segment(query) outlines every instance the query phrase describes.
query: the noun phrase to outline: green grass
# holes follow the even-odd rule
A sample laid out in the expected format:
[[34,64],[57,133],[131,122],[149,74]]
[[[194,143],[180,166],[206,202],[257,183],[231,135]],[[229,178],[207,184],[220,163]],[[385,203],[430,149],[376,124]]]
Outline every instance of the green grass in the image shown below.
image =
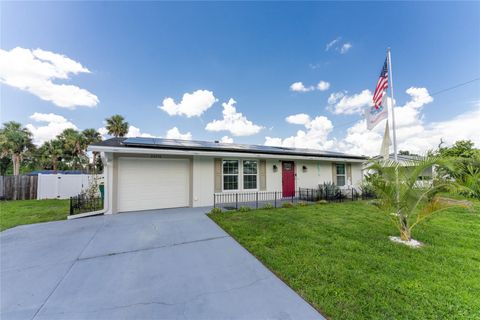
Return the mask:
[[59,220],[63,220],[67,218],[69,210],[69,200],[57,200],[27,200],[5,201],[0,201],[0,231],[20,225],[51,221]]
[[399,233],[377,208],[364,201],[301,207],[211,214],[210,217],[323,314],[334,319],[480,319],[480,202],[476,202],[473,210],[453,208],[432,217],[413,231],[413,237],[426,245],[421,249],[413,249],[391,242],[387,237]]

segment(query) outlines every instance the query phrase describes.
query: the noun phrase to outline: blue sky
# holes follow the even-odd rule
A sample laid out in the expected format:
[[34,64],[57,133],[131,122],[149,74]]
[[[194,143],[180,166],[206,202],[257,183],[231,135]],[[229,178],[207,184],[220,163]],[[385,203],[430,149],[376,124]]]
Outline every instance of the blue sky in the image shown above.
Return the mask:
[[[153,2],[131,3],[10,3],[1,2],[1,48],[4,54],[17,47],[29,50],[39,49],[68,57],[91,72],[69,73],[67,79],[50,79],[54,84],[69,84],[85,90],[99,98],[94,106],[72,106],[65,108],[52,101],[42,100],[39,95],[15,82],[15,75],[27,68],[21,59],[17,68],[10,67],[19,61],[12,53],[9,57],[8,68],[1,77],[1,122],[13,120],[32,125],[33,131],[46,138],[56,125],[43,129],[53,118],[39,115],[55,114],[80,129],[90,127],[101,128],[106,117],[118,113],[124,115],[129,123],[149,135],[164,136],[174,126],[183,134],[190,132],[193,139],[213,140],[228,136],[236,142],[261,144],[268,143],[288,146],[313,147],[369,154],[380,148],[382,126],[371,132],[363,130],[360,110],[368,94],[365,90],[373,91],[388,46],[392,47],[392,57],[396,105],[410,108],[398,111],[404,134],[399,132],[400,146],[417,152],[438,144],[440,136],[450,140],[470,138],[479,143],[472,119],[479,120],[480,81],[431,97],[432,93],[472,79],[480,77],[480,3],[431,3],[343,3],[253,3],[161,3]],[[185,93],[192,93],[198,90],[209,91],[217,100],[199,116],[171,115],[158,108],[168,96],[178,104]],[[232,106],[253,124],[263,128],[244,132],[210,131],[205,129],[209,122],[222,119],[222,103],[227,103],[231,97],[237,102]],[[329,82],[328,90],[292,91],[290,85],[300,81],[307,88],[314,87],[321,81]],[[308,119],[286,121],[286,117],[300,113],[308,115]],[[343,108],[338,106],[342,98],[328,100],[331,95],[340,92],[344,96]],[[416,143],[408,134],[418,132]],[[352,46],[342,54],[341,48],[346,44]],[[327,44],[336,39],[336,43],[326,50]],[[75,104],[81,99],[69,95]],[[415,99],[417,105],[406,105]],[[352,114],[344,108],[359,111]],[[405,91],[412,87],[420,90]]]

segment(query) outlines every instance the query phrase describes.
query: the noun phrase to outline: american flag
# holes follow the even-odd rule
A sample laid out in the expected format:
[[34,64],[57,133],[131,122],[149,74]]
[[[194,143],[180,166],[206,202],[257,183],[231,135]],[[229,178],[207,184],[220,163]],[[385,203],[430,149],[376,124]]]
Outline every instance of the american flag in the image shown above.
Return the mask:
[[380,108],[382,104],[383,97],[388,87],[388,69],[387,62],[388,60],[386,59],[381,71],[376,87],[375,91],[373,95],[373,104],[376,109]]

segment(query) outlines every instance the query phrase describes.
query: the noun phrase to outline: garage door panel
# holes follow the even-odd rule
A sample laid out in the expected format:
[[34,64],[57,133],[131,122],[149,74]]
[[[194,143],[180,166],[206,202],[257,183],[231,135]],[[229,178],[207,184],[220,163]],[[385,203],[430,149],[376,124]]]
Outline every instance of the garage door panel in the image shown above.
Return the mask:
[[129,211],[189,206],[189,161],[185,159],[152,159],[130,158],[119,158],[118,173],[118,211]]

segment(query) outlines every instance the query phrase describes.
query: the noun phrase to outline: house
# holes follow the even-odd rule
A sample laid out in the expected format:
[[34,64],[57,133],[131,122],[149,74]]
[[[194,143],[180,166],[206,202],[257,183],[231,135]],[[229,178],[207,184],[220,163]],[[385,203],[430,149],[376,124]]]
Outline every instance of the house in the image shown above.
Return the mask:
[[333,182],[342,188],[357,187],[362,179],[362,165],[366,157],[341,153],[315,150],[199,141],[193,141],[151,138],[113,138],[89,146],[88,150],[102,153],[105,169],[105,213],[112,213],[163,208],[213,206],[214,194],[277,191],[286,197],[292,196],[298,188],[316,188],[324,182]]

